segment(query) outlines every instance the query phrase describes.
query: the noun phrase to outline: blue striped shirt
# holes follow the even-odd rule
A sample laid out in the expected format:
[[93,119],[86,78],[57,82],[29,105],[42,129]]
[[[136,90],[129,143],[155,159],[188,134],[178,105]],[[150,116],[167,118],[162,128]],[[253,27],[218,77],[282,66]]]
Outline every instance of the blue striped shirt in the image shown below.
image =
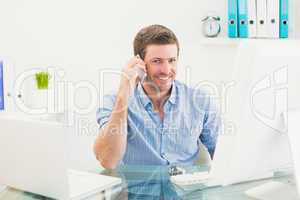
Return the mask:
[[[154,111],[153,105],[150,99],[146,94],[141,84],[138,84],[133,94],[129,99],[128,110],[127,145],[125,154],[120,164],[143,165],[168,165],[172,164],[183,165],[190,165],[195,163],[199,158],[199,145],[201,141],[207,148],[210,154],[213,155],[220,125],[220,117],[217,111],[216,105],[210,95],[200,89],[190,88],[177,80],[173,81],[170,98],[164,103],[164,117],[162,121],[158,112]],[[103,106],[97,110],[97,121],[101,129],[108,120],[114,106],[116,94],[109,94],[103,96]]]

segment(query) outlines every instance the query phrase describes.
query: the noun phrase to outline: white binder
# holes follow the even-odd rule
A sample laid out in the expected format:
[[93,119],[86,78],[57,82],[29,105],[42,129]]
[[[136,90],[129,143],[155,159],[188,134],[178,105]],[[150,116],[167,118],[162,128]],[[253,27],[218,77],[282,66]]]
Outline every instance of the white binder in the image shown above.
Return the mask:
[[267,0],[267,18],[268,36],[270,38],[279,38],[279,0]]
[[256,0],[248,0],[248,26],[249,34],[249,38],[255,38],[257,34],[256,33],[257,20],[256,15]]
[[266,24],[267,20],[267,0],[256,0],[257,10],[257,37],[260,38],[267,38],[268,36],[268,29]]

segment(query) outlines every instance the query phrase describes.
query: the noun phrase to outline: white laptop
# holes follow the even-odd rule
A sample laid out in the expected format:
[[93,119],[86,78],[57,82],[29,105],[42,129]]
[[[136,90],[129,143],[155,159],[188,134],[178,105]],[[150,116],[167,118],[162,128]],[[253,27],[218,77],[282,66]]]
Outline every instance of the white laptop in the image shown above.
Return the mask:
[[67,136],[73,129],[62,124],[26,120],[18,118],[11,118],[0,116],[0,125],[1,129],[0,134],[0,184],[6,185],[11,187],[30,192],[57,199],[81,199],[107,190],[122,183],[121,179],[97,174],[72,170],[68,169],[67,158]]

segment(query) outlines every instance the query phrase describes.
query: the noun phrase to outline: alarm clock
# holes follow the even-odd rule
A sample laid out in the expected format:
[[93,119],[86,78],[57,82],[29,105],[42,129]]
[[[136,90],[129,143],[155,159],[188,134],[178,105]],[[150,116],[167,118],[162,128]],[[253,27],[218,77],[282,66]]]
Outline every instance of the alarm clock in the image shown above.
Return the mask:
[[206,16],[202,21],[202,29],[204,36],[209,37],[217,37],[221,31],[220,18],[221,17],[215,16]]

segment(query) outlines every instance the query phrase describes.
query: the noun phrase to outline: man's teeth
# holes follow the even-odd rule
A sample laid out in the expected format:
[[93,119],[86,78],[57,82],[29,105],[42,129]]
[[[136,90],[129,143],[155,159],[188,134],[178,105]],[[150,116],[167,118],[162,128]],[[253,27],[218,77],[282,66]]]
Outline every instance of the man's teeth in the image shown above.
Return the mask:
[[160,80],[168,80],[169,77],[159,77]]

